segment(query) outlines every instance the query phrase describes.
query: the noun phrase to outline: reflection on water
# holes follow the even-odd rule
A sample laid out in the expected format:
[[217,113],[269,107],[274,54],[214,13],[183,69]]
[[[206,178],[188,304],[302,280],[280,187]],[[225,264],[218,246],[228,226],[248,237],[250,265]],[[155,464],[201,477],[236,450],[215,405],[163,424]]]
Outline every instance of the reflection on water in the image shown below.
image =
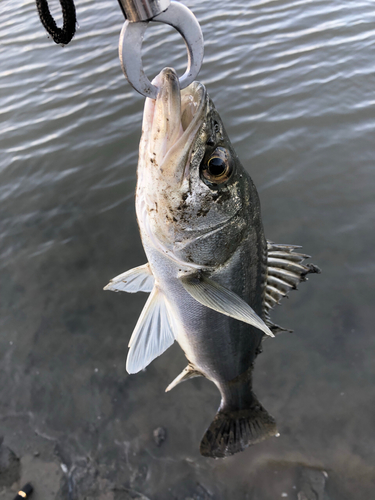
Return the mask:
[[[10,475],[0,468],[0,496],[11,499],[14,478],[36,484],[35,499],[95,498],[121,500],[130,498],[169,499],[242,499],[309,498],[308,487],[315,485],[316,498],[345,499],[369,499],[374,490],[374,341],[372,319],[374,223],[375,83],[375,16],[372,2],[361,0],[354,3],[291,0],[215,2],[191,0],[183,2],[195,12],[204,30],[206,53],[200,79],[206,84],[237,151],[260,191],[266,235],[275,242],[301,244],[325,273],[302,286],[274,315],[276,321],[295,330],[266,343],[255,370],[255,389],[262,403],[276,417],[281,435],[222,462],[200,458],[198,444],[219,403],[219,392],[209,381],[195,379],[165,394],[164,389],[186,364],[180,349],[175,345],[138,376],[128,376],[124,370],[128,341],[146,296],[103,293],[102,289],[110,277],[145,262],[134,213],[137,152],[144,100],[124,80],[117,55],[118,36],[124,19],[116,2],[76,1],[80,27],[73,42],[65,48],[53,45],[41,27],[33,0],[16,1],[2,0],[0,34],[0,243],[1,291],[0,436],[4,436],[0,463],[13,464],[9,448],[21,459],[21,468]],[[186,51],[178,36],[163,25],[150,27],[144,47],[144,62],[150,77],[168,64],[183,72]],[[157,447],[152,431],[160,426],[166,430],[166,440]]]

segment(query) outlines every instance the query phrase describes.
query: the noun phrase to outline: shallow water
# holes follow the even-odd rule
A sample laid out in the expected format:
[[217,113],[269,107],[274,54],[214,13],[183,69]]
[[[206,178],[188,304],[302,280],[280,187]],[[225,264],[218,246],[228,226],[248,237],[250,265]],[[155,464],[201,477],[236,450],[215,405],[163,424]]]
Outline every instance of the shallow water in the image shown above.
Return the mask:
[[[185,0],[201,23],[205,39],[205,61],[200,75],[219,111],[238,154],[259,189],[266,236],[277,243],[299,244],[324,271],[304,284],[273,315],[273,320],[294,330],[267,341],[255,369],[255,391],[265,407],[276,417],[281,435],[222,462],[201,458],[198,444],[220,401],[217,389],[207,380],[195,379],[165,394],[164,389],[186,364],[181,350],[175,345],[138,376],[128,376],[124,370],[128,340],[145,300],[145,295],[112,294],[101,290],[110,278],[145,261],[135,218],[134,195],[143,99],[125,82],[116,51],[123,19],[117,2],[77,0],[78,32],[71,44],[61,49],[48,38],[39,21],[33,0],[0,2],[0,310],[0,437],[21,460],[21,468],[10,474],[0,468],[0,498],[13,499],[15,489],[28,480],[36,486],[35,499],[91,499],[264,500],[282,498],[302,499],[304,472],[327,472],[324,498],[368,500],[375,491],[374,377],[375,342],[373,332],[375,187],[375,14],[373,2],[305,1],[294,0],[217,2]],[[163,26],[150,27],[144,47],[144,62],[150,77],[167,65],[184,70],[185,48],[178,36]],[[158,448],[152,432],[161,425],[167,432],[166,441]],[[323,489],[316,486],[314,499],[323,499]]]

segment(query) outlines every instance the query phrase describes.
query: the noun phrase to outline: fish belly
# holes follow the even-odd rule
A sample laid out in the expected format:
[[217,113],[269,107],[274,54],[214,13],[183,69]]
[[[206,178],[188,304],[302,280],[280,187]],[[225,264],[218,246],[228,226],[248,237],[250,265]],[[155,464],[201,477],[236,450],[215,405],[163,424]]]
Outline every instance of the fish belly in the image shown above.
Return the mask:
[[[216,383],[224,396],[226,384],[247,372],[253,363],[259,348],[263,335],[261,331],[252,326],[217,312],[197,302],[185,289],[178,278],[184,272],[190,273],[196,270],[184,267],[150,246],[144,245],[158,287],[164,295],[173,318],[173,328],[176,339],[191,364],[206,377]],[[250,267],[243,257],[244,252],[239,249],[231,260],[230,265],[221,267],[210,275],[215,281],[236,293],[251,305],[257,313],[261,315],[262,290],[261,286],[259,297],[253,293],[252,286],[257,280],[250,277],[247,267]],[[248,301],[253,298],[252,303]]]

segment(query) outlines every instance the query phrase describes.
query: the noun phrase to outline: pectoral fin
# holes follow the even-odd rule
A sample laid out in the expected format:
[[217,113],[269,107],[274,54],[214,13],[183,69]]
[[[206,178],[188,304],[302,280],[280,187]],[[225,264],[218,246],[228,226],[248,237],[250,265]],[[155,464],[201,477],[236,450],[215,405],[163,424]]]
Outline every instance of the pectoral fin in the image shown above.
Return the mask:
[[197,370],[191,365],[189,364],[169,385],[164,392],[168,392],[178,385],[178,384],[191,378],[196,378],[194,377],[202,376],[202,373]]
[[247,303],[235,293],[227,289],[216,282],[197,273],[193,275],[181,276],[180,280],[186,291],[196,300],[205,306],[217,311],[223,314],[234,318],[249,324],[259,329],[269,336],[274,337],[272,332],[263,321]]
[[159,356],[172,345],[175,339],[171,327],[170,315],[163,295],[155,286],[144,307],[133,332],[129,344],[129,351],[127,359],[126,368],[127,372],[131,374],[136,373],[148,366],[155,358]]
[[109,284],[104,287],[104,290],[109,290],[117,292],[119,291],[123,291],[131,293],[135,293],[140,291],[147,292],[151,292],[153,288],[155,280],[151,270],[149,264],[147,264],[134,268],[117,276],[110,281]]

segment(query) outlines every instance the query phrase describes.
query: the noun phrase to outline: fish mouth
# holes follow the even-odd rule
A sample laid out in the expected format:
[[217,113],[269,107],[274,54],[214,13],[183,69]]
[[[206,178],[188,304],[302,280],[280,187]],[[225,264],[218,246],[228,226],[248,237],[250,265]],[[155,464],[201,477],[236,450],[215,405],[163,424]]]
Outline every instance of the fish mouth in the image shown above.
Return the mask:
[[152,82],[159,90],[156,100],[146,99],[143,124],[143,134],[142,139],[146,163],[151,163],[152,167],[159,167],[163,169],[163,175],[173,174],[181,179],[184,174],[186,164],[196,137],[205,115],[205,105],[207,101],[207,94],[204,85],[199,82],[194,82],[181,91],[178,76],[173,68],[164,68],[161,72]]

